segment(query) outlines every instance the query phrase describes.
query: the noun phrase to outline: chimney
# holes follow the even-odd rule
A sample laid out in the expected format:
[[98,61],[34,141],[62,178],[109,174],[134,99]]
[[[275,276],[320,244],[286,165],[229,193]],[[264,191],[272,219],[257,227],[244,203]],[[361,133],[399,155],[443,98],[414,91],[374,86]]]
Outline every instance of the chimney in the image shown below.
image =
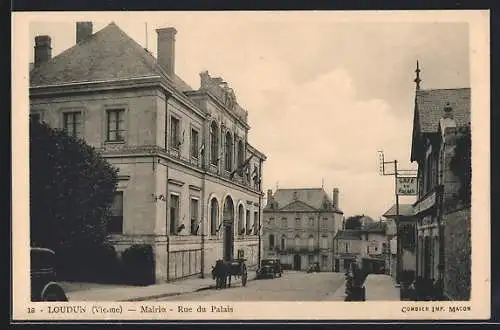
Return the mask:
[[44,35],[40,35],[42,36],[36,36],[35,38],[34,57],[34,67],[38,67],[42,64],[50,60],[52,55],[51,40],[50,36]]
[[177,30],[172,27],[156,29],[157,35],[157,61],[160,66],[168,75],[172,77],[175,72],[175,37]]
[[335,208],[339,208],[338,201],[339,203],[339,192],[338,188],[334,188],[333,191],[333,204]]
[[92,36],[93,32],[93,27],[92,22],[77,22],[76,25],[76,42],[77,44]]

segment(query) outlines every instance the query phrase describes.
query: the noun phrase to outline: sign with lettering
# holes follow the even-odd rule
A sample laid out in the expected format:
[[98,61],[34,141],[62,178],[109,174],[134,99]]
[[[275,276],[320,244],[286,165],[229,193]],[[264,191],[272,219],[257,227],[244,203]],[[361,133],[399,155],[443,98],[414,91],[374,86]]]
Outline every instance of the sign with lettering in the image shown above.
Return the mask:
[[417,195],[417,178],[415,177],[397,177],[396,190],[398,195],[404,195],[408,196]]

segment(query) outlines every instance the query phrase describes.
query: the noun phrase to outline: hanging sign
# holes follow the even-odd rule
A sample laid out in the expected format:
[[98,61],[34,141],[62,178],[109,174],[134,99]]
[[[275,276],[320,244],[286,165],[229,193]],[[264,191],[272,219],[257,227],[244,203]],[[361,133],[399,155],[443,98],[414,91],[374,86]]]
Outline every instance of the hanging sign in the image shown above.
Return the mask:
[[403,195],[410,196],[417,195],[417,177],[397,177],[396,186],[396,191],[397,195]]

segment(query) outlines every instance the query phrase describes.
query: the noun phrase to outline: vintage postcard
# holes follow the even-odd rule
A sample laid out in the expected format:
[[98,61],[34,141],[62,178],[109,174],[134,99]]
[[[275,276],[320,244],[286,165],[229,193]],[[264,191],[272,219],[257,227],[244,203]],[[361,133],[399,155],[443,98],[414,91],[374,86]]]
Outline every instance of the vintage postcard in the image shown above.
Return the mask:
[[490,318],[489,92],[489,11],[384,11],[220,12],[13,12],[13,116],[12,317],[13,321],[84,320],[361,320],[486,319]]

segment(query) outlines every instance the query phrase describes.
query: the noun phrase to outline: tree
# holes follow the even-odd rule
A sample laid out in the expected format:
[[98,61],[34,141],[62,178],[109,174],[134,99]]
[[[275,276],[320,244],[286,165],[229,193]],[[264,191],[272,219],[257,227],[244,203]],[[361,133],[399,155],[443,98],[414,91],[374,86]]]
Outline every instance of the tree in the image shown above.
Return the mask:
[[361,221],[362,217],[363,219],[363,215],[357,215],[349,217],[345,220],[345,229],[361,229],[362,224]]
[[31,245],[50,248],[56,251],[56,255],[72,249],[92,249],[101,246],[105,241],[107,220],[109,216],[109,208],[114,198],[117,182],[117,169],[103,159],[97,151],[82,140],[68,135],[62,130],[53,129],[44,123],[30,120],[30,233]]
[[460,129],[456,137],[455,152],[453,157],[450,162],[450,168],[454,175],[456,175],[459,179],[461,184],[457,196],[460,201],[465,205],[469,205],[471,201],[471,177],[472,173],[471,164],[471,135],[470,126]]

